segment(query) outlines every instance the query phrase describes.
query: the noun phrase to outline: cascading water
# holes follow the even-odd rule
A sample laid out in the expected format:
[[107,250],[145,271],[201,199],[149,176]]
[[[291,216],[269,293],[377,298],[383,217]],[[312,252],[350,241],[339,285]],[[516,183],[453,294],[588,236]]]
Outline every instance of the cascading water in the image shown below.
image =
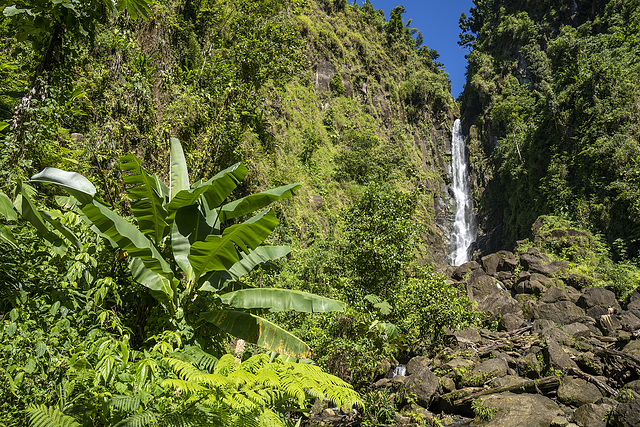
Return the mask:
[[469,261],[471,246],[475,240],[476,236],[475,217],[473,207],[473,201],[471,195],[468,157],[460,120],[456,118],[452,130],[452,157],[451,172],[453,179],[452,190],[454,198],[455,208],[455,213],[453,227],[451,237],[451,244],[450,261],[452,266],[458,266]]

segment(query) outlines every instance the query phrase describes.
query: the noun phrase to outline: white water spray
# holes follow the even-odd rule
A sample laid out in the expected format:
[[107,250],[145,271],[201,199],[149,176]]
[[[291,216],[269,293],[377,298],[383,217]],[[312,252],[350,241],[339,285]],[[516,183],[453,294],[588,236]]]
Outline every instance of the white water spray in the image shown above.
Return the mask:
[[473,207],[473,201],[471,195],[468,156],[466,150],[465,139],[462,133],[461,123],[459,119],[456,119],[452,129],[452,157],[451,172],[453,179],[452,189],[455,205],[455,214],[451,239],[451,244],[450,261],[452,266],[458,266],[469,261],[471,246],[475,240],[476,234],[475,217]]

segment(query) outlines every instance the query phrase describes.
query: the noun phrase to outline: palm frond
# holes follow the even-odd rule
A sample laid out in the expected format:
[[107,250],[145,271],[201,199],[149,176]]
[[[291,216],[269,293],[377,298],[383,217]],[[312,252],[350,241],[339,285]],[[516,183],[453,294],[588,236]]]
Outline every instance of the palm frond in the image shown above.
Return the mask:
[[157,420],[158,418],[156,414],[149,411],[138,414],[136,414],[128,418],[117,423],[114,427],[143,427],[151,425],[157,425]]
[[128,412],[133,412],[137,410],[140,406],[141,402],[139,398],[134,396],[118,395],[113,396],[109,403],[113,407],[121,411]]

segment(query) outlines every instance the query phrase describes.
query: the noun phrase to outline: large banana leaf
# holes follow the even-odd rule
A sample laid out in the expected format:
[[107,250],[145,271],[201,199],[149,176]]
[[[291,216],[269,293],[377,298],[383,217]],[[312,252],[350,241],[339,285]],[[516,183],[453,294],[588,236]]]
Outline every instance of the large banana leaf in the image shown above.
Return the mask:
[[14,206],[20,215],[34,226],[41,236],[56,247],[60,248],[66,246],[61,238],[50,230],[47,226],[44,219],[31,200],[21,183],[18,183],[17,196],[14,202]]
[[105,235],[123,251],[127,251],[130,256],[140,258],[144,265],[156,273],[166,277],[169,281],[173,279],[173,274],[169,265],[149,240],[132,224],[100,203],[94,200],[93,202],[82,207],[82,211],[96,228]]
[[225,270],[232,267],[240,258],[236,245],[246,253],[260,245],[268,235],[272,233],[278,223],[277,219],[273,211],[269,209],[240,224],[234,225],[225,229],[222,235],[211,235],[203,242],[196,242],[192,245],[188,259],[192,266],[195,278],[199,279],[205,273],[215,270]]
[[11,200],[4,192],[0,192],[0,214],[9,220],[17,220],[18,217]]
[[206,181],[199,181],[194,184],[192,189],[184,189],[176,193],[165,207],[170,214],[174,213],[179,209],[183,207],[198,203],[200,196],[203,195],[207,199],[208,205],[213,208],[218,207],[232,192],[246,175],[247,171],[246,167],[240,163],[238,163],[220,172],[213,177]]
[[311,313],[316,312],[343,311],[345,307],[345,303],[324,297],[304,292],[285,289],[265,288],[256,288],[252,289],[244,289],[227,293],[221,296],[222,302],[235,308],[256,309],[292,310],[294,311]]
[[82,245],[78,237],[67,227],[63,224],[49,212],[48,211],[40,210],[39,212],[45,220],[65,237],[72,243],[80,250],[82,250]]
[[177,280],[171,277],[159,274],[152,270],[146,267],[140,258],[133,258],[130,264],[130,267],[133,278],[139,283],[150,289],[152,296],[167,306],[172,312],[175,308],[173,298],[177,289]]
[[170,201],[181,191],[190,189],[188,171],[184,154],[181,144],[177,138],[172,137],[170,140],[170,184],[169,188],[170,192]]
[[260,209],[277,200],[293,196],[293,192],[301,187],[303,183],[295,183],[269,190],[259,193],[253,194],[226,204],[221,207],[221,215],[225,219],[230,219],[242,216]]
[[6,226],[0,225],[0,241],[4,241],[5,242],[15,249],[19,248],[18,247],[18,243],[15,238],[10,228]]
[[204,241],[211,232],[211,228],[208,224],[196,205],[189,205],[178,210],[176,214],[172,229],[171,245],[174,257],[178,265],[184,272],[189,282],[194,279],[193,270],[188,258],[192,244],[198,241]]
[[309,356],[310,352],[309,346],[293,335],[267,320],[251,314],[232,310],[214,310],[200,314],[203,319],[215,325],[226,332],[232,335],[258,345],[269,350],[297,358],[305,358]]
[[248,254],[241,253],[241,259],[226,271],[214,271],[210,274],[203,277],[200,281],[201,287],[198,289],[206,291],[219,291],[226,288],[227,282],[236,282],[243,276],[251,271],[258,265],[272,261],[287,255],[292,249],[284,246],[259,246]]
[[125,184],[129,185],[128,194],[131,201],[131,205],[132,211],[137,220],[138,226],[141,231],[148,236],[158,245],[170,230],[166,220],[167,216],[167,212],[163,206],[163,202],[162,191],[159,187],[159,180],[150,174],[141,166],[138,159],[133,154],[129,154],[121,158],[121,169],[125,172],[124,179]]
[[64,188],[67,192],[73,196],[82,204],[90,203],[93,199],[96,193],[96,188],[90,181],[78,173],[65,171],[55,168],[45,168],[39,173],[31,177],[31,181],[38,182],[56,184]]

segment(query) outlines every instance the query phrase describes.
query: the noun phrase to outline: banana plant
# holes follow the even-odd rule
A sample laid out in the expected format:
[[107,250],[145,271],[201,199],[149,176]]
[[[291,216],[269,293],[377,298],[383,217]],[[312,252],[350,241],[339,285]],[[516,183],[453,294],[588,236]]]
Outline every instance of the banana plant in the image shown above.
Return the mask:
[[[309,356],[309,347],[290,333],[254,313],[260,310],[294,310],[302,312],[320,312],[344,310],[344,303],[304,292],[280,289],[251,288],[241,282],[241,277],[260,265],[288,255],[289,247],[261,245],[279,223],[274,212],[267,206],[274,201],[290,197],[301,187],[300,183],[290,184],[227,202],[228,197],[249,172],[242,163],[235,164],[205,181],[190,182],[183,149],[178,139],[170,138],[170,171],[168,185],[146,170],[132,153],[121,158],[121,167],[136,226],[110,209],[96,197],[96,188],[89,180],[77,173],[49,167],[30,178],[32,182],[55,184],[67,191],[75,200],[75,204],[95,231],[129,256],[132,277],[143,286],[175,317],[187,307],[205,306],[205,310],[198,313],[198,321],[210,323],[228,333],[276,352],[299,358]],[[166,254],[171,254],[175,262],[165,259]]]

